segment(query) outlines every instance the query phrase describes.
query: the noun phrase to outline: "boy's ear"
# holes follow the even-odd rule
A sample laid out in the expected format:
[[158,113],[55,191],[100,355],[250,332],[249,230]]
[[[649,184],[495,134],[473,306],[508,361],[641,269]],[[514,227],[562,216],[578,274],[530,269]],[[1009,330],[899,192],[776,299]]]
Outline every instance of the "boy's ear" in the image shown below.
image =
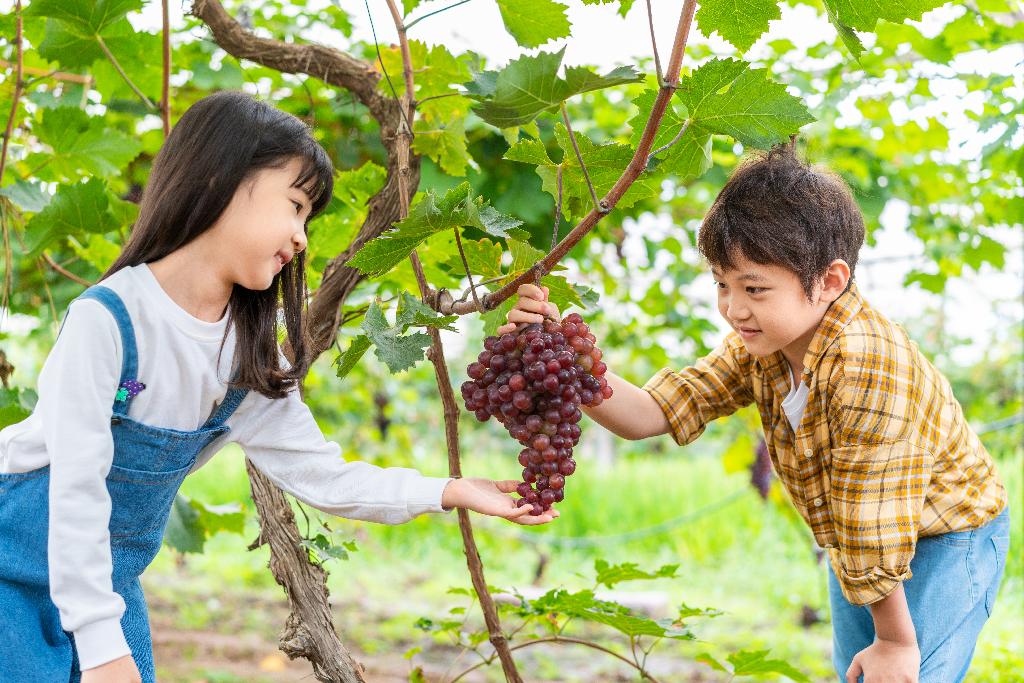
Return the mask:
[[846,290],[851,276],[850,267],[843,259],[835,259],[829,265],[822,280],[822,289],[820,295],[821,301],[831,303],[840,297]]

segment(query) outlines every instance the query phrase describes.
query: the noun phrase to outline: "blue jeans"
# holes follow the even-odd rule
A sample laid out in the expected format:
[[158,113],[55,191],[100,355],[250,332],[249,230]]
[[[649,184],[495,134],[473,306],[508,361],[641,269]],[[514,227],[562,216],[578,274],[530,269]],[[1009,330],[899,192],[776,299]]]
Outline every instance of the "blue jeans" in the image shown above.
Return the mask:
[[[979,633],[992,611],[1006,563],[1009,544],[1009,517],[1007,508],[982,528],[918,539],[915,555],[911,563],[912,578],[904,582],[904,588],[921,655],[920,683],[959,683],[967,674]],[[872,644],[876,635],[869,606],[853,606],[843,596],[833,571],[829,566],[829,590],[833,628],[833,662],[840,681],[846,683],[845,675],[855,655]]]

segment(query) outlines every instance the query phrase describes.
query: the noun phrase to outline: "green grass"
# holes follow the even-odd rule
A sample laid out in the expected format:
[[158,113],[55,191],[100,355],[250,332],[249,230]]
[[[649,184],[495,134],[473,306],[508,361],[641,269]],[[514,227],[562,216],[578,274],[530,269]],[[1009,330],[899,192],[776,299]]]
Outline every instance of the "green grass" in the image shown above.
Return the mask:
[[[531,586],[543,557],[544,569],[540,587],[589,588],[596,557],[612,562],[634,562],[649,570],[666,563],[680,564],[678,579],[622,584],[622,588],[665,593],[669,609],[682,603],[725,610],[724,616],[692,624],[702,643],[661,644],[653,656],[692,658],[704,650],[720,656],[739,649],[769,649],[818,680],[831,680],[825,566],[816,559],[810,534],[778,491],[766,503],[748,486],[746,473],[724,474],[720,458],[681,456],[677,450],[671,457],[636,456],[619,458],[611,468],[582,462],[555,523],[539,529],[527,529],[498,520],[474,517],[474,527],[489,584],[507,588]],[[337,606],[374,604],[385,617],[371,626],[343,613],[340,628],[365,653],[400,652],[427,637],[411,626],[418,616],[442,617],[449,608],[467,604],[465,598],[445,594],[450,586],[470,586],[455,515],[428,515],[396,527],[329,519],[341,538],[355,538],[360,548],[347,562],[329,562],[331,596]],[[990,683],[1012,680],[1006,672],[1024,671],[1024,564],[1016,537],[1022,527],[1022,452],[1000,460],[1000,470],[1010,492],[1015,539],[997,609],[983,632],[969,680]],[[244,547],[257,535],[254,515],[249,516],[245,538],[222,533],[209,540],[205,554],[186,558],[183,571],[172,552],[162,552],[150,574],[187,581],[191,592],[215,595],[222,586],[281,595],[267,568],[267,549],[246,553]],[[208,504],[248,500],[248,485],[240,453],[232,448],[187,480],[183,492]],[[476,476],[508,477],[507,462],[479,456],[465,467]],[[212,626],[210,613],[199,604],[180,611],[179,620],[193,629]],[[807,629],[799,623],[804,607],[820,611],[823,621]],[[243,629],[247,618],[237,615]]]

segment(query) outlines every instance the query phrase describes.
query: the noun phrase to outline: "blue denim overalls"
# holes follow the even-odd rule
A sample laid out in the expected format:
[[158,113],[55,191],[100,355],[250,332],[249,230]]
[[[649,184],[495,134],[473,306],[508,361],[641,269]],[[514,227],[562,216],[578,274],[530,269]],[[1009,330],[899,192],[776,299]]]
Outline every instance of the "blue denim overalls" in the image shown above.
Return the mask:
[[[230,429],[225,423],[247,394],[246,390],[231,387],[215,413],[196,431],[183,431],[146,425],[127,417],[129,397],[119,391],[114,403],[111,424],[114,447],[113,463],[106,480],[112,506],[109,528],[113,568],[113,589],[122,596],[127,608],[120,622],[144,683],[154,683],[155,675],[147,610],[139,578],[159,551],[173,499],[203,448]],[[0,680],[4,683],[59,683],[80,681],[80,672],[72,635],[61,628],[58,611],[50,598],[47,562],[49,466],[25,473],[0,474]],[[109,287],[92,286],[79,297],[96,299],[112,313],[120,330],[123,353],[120,385],[137,380],[138,359],[133,326],[121,299]],[[181,388],[165,388],[173,398]]]

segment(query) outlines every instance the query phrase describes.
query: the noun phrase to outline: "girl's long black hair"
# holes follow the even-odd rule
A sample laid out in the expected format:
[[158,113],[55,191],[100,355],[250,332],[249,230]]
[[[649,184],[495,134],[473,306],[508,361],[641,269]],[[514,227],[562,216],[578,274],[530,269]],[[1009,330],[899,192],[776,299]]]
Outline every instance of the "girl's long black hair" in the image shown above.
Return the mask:
[[[297,118],[241,92],[223,91],[203,98],[185,111],[155,158],[141,201],[139,215],[121,254],[104,274],[104,278],[124,267],[156,261],[177,250],[211,228],[229,204],[238,187],[260,169],[284,167],[291,159],[300,158],[303,166],[292,186],[304,188],[312,203],[311,219],[324,209],[332,196],[333,166],[324,149],[313,139],[309,127]],[[235,328],[236,340],[233,386],[254,390],[270,398],[282,398],[304,375],[311,360],[307,358],[309,343],[304,313],[307,294],[304,250],[285,265],[267,290],[257,291],[235,285],[229,301],[228,329]],[[293,356],[291,368],[282,368],[277,339],[279,300]]]

